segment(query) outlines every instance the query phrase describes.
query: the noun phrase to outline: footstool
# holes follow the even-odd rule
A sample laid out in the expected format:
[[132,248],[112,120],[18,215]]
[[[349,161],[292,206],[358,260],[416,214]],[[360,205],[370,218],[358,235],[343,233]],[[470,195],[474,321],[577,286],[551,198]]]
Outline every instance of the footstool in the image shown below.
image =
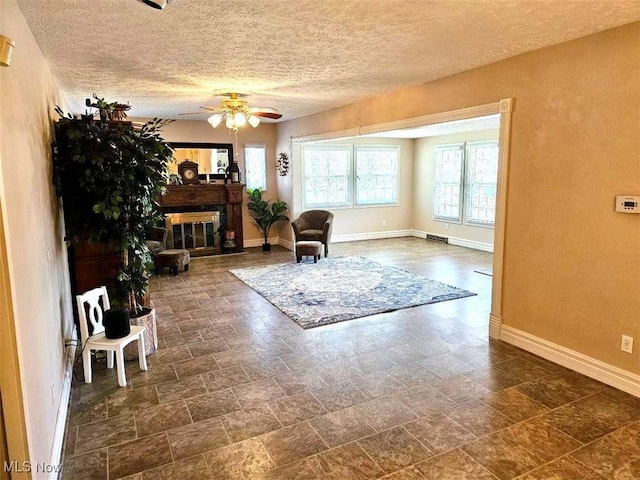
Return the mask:
[[315,264],[317,261],[320,257],[322,249],[322,243],[318,241],[299,241],[295,243],[296,259],[298,263],[300,263],[302,256],[313,256]]
[[178,267],[184,267],[184,271],[187,272],[189,267],[190,258],[189,251],[182,249],[167,249],[169,250],[164,250],[158,253],[154,256],[154,266],[156,274],[161,274],[163,268],[167,267],[171,269],[175,277],[178,273]]

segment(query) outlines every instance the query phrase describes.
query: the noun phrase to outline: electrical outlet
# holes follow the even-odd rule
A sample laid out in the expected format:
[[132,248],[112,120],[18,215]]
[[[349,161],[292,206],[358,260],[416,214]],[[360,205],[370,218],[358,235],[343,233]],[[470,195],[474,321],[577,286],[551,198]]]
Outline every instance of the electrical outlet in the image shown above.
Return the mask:
[[621,350],[627,353],[631,354],[633,350],[633,337],[622,335]]
[[386,226],[386,220],[382,220],[382,226]]
[[448,230],[449,228],[449,224],[445,224],[445,230]]

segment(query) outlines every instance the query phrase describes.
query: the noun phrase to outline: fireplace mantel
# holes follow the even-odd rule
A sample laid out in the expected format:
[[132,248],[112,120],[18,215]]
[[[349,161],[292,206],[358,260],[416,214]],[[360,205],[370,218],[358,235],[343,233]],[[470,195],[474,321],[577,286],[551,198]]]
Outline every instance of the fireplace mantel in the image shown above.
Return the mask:
[[244,184],[198,184],[196,185],[167,185],[165,194],[159,198],[159,204],[164,214],[176,213],[199,212],[215,206],[226,205],[227,229],[235,232],[235,242],[240,252],[243,246],[242,208]]

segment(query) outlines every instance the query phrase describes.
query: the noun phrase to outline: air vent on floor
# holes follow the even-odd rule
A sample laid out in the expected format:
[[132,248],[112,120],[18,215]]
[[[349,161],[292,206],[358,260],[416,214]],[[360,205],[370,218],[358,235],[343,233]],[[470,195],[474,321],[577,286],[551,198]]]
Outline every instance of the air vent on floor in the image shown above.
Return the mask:
[[431,234],[427,234],[426,236],[426,240],[429,240],[448,244],[448,237],[445,237]]

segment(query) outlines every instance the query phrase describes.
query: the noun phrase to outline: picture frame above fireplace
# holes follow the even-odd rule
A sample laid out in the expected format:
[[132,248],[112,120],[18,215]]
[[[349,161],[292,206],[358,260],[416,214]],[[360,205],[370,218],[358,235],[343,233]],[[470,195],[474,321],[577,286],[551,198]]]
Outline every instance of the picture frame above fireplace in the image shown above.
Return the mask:
[[233,160],[233,144],[229,143],[208,143],[186,142],[168,142],[170,146],[174,149],[174,155],[175,163],[169,165],[169,173],[177,173],[177,165],[182,162],[189,161],[198,163],[198,173],[206,176],[207,181],[212,180],[225,180],[227,168]]

